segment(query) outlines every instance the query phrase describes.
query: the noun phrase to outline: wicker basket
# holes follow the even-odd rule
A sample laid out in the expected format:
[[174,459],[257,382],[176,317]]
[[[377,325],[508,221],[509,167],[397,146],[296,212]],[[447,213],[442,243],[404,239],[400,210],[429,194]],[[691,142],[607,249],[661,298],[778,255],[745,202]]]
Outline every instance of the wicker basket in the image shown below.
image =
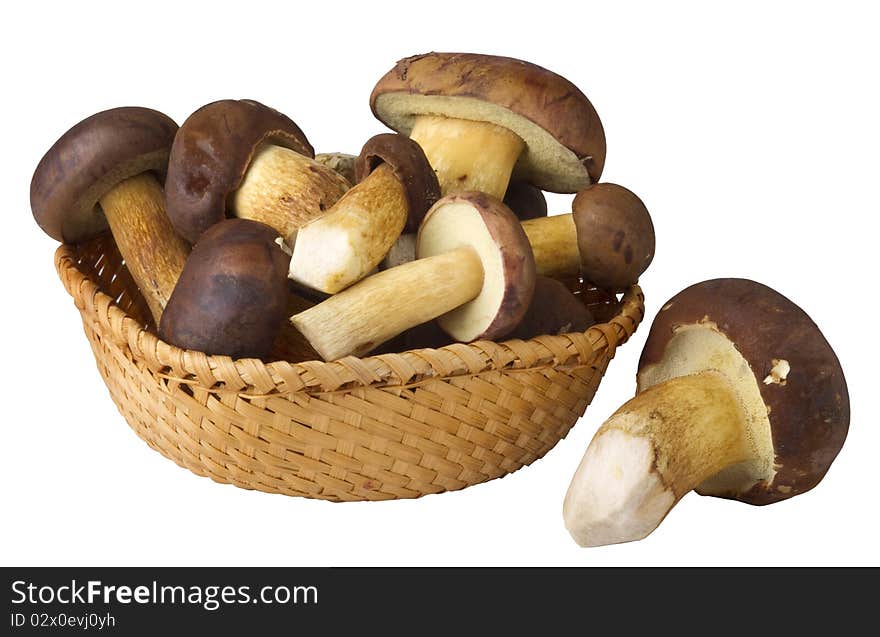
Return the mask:
[[485,341],[326,363],[313,360],[299,363],[238,360],[179,349],[158,339],[145,319],[150,315],[108,234],[80,246],[61,245],[54,256],[58,273],[78,308],[100,372],[118,408],[133,430],[155,450],[196,474],[247,489],[339,501],[409,498],[462,488],[505,475],[545,455],[584,413],[616,348],[633,334],[644,314],[642,292],[636,285],[624,295],[612,319],[579,333],[497,343]]

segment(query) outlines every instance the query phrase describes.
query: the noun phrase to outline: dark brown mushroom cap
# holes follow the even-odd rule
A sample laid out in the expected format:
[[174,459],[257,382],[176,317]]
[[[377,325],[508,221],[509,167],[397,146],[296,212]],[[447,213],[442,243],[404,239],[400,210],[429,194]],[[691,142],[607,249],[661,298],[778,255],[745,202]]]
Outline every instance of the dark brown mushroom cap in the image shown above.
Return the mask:
[[635,283],[652,262],[655,249],[655,234],[650,214],[641,199],[624,187],[609,182],[590,186],[577,194],[572,205],[573,218],[577,229],[577,236],[583,276],[598,286],[610,290],[623,290]]
[[314,150],[299,127],[288,117],[271,108],[252,100],[221,100],[202,107],[189,116],[175,136],[169,160],[165,188],[166,206],[169,217],[179,233],[194,244],[204,231],[227,216],[227,200],[240,185],[254,155],[263,144],[274,144],[313,158]]
[[96,235],[107,228],[107,223],[98,203],[100,198],[120,182],[146,171],[155,171],[160,179],[164,177],[170,150],[178,125],[167,116],[155,110],[139,107],[121,107],[100,112],[81,121],[64,134],[41,159],[32,178],[30,193],[32,212],[37,223],[48,235],[61,242],[75,243]]
[[212,355],[226,355],[235,358],[266,358],[286,317],[287,291],[287,275],[290,257],[275,243],[278,233],[267,225],[247,219],[228,219],[214,225],[205,232],[193,248],[160,321],[159,334],[164,340],[181,348],[199,351]]
[[524,181],[512,181],[508,186],[503,201],[520,220],[525,220],[547,216],[548,212],[546,198],[540,189]]
[[[804,311],[787,298],[767,286],[746,279],[717,279],[696,284],[682,291],[667,302],[654,321],[639,362],[639,370],[660,362],[675,331],[685,325],[710,324],[727,337],[749,364],[768,412],[775,454],[776,475],[770,485],[761,483],[744,493],[732,493],[728,497],[755,504],[767,504],[805,492],[819,483],[843,445],[849,427],[849,399],[844,375],[836,355],[816,325]],[[787,361],[788,373],[781,378],[771,373],[778,361]]]
[[[492,122],[509,128],[526,142],[527,147],[517,165],[514,174],[546,190],[557,192],[575,192],[591,181],[598,181],[603,170],[606,148],[604,131],[598,115],[589,100],[573,83],[546,69],[514,58],[466,53],[432,53],[401,59],[374,87],[370,100],[371,110],[378,119],[393,129],[408,135],[415,115],[424,113]],[[400,111],[391,96],[402,94],[458,99],[458,106],[449,99],[443,100],[446,109],[439,111],[433,103],[427,110]],[[548,134],[543,143],[534,143],[533,135],[515,122],[534,125],[535,131],[542,130]],[[567,167],[564,176],[558,168],[563,165]]]
[[508,334],[506,338],[530,339],[542,335],[555,335],[571,332],[583,332],[596,322],[588,309],[568,288],[563,282],[549,277],[538,275],[535,281],[534,292],[530,306],[514,330]]
[[355,163],[355,176],[358,184],[382,163],[387,164],[404,187],[409,210],[404,232],[415,232],[428,209],[440,198],[440,188],[437,177],[420,146],[403,134],[377,134],[365,143]]

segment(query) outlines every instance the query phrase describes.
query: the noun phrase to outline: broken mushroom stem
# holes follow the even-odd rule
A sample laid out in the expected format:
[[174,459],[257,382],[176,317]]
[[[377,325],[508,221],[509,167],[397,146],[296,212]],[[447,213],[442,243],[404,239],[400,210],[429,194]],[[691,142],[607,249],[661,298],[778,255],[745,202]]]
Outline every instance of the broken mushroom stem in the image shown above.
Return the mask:
[[407,219],[407,210],[404,187],[388,165],[383,164],[377,168],[363,181],[344,195],[327,214],[304,226],[294,234],[289,276],[296,282],[326,293],[336,293],[367,275],[383,258],[403,230]]
[[368,139],[357,159],[355,170],[358,183],[344,195],[327,214],[300,228],[293,240],[290,278],[298,284],[326,293],[336,293],[361,279],[376,268],[405,229],[416,229],[428,209],[439,197],[439,188],[435,174],[418,144],[400,134],[381,134]]
[[500,199],[504,197],[515,165],[525,146],[523,140],[512,132],[492,123],[432,115],[419,115],[415,121],[409,137],[420,145],[437,175],[442,195],[470,191],[481,191]]
[[163,191],[155,176],[149,173],[142,173],[121,182],[100,197],[99,202],[120,253],[124,256],[126,266],[142,294],[157,325],[172,293],[188,256],[190,249],[186,242],[178,236],[165,212]]
[[[595,546],[639,540],[651,533],[684,495],[731,468],[761,462],[752,444],[746,415],[727,378],[718,372],[706,371],[696,374],[674,378],[654,386],[631,399],[604,423],[596,433],[570,485],[564,504],[564,519],[573,537],[581,546]],[[716,478],[714,490],[725,491],[725,480],[738,484],[742,471],[733,470],[727,472],[726,479]]]

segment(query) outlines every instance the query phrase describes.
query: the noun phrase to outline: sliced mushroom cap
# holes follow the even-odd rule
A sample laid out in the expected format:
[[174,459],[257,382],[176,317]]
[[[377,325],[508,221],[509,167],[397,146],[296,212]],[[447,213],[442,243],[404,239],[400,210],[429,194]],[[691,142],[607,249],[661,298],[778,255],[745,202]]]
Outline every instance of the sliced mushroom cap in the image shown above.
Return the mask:
[[592,185],[578,193],[572,204],[572,215],[577,231],[577,238],[581,261],[581,271],[585,277],[600,287],[611,290],[623,290],[637,282],[640,276],[648,267],[653,259],[655,248],[655,235],[651,216],[640,198],[624,187],[611,183],[602,183]]
[[174,140],[169,161],[165,186],[168,214],[178,231],[193,244],[207,228],[226,218],[227,202],[232,194],[241,184],[255,154],[260,147],[267,144],[283,147],[310,158],[314,158],[314,150],[299,127],[288,117],[269,107],[253,100],[221,100],[202,107],[196,111],[184,122]]
[[355,164],[355,178],[357,183],[361,182],[382,164],[386,164],[404,187],[408,206],[407,220],[404,232],[416,232],[426,212],[440,197],[440,189],[436,175],[419,145],[406,136],[388,133],[375,135],[366,142]]
[[167,116],[155,110],[139,107],[120,107],[100,112],[79,122],[54,143],[38,164],[31,183],[30,198],[33,215],[39,226],[51,237],[61,242],[74,243],[88,239],[107,229],[107,222],[98,202],[101,197],[122,181],[150,170],[163,179],[168,161],[169,151],[178,125]]
[[[802,309],[778,292],[760,283],[743,279],[716,279],[692,285],[669,300],[658,314],[652,326],[639,363],[638,384],[639,392],[668,379],[721,366],[735,380],[753,425],[752,440],[763,463],[756,471],[718,476],[697,487],[701,493],[745,501],[752,504],[767,504],[803,493],[820,482],[843,445],[849,427],[849,400],[846,382],[838,358],[817,326]],[[757,474],[762,479],[730,480],[736,476]],[[718,361],[731,361],[726,367]]]
[[181,348],[200,351],[210,355],[224,355],[236,358],[267,358],[286,316],[288,256],[277,245],[278,232],[264,224],[246,219],[227,219],[211,226],[194,246],[160,322],[159,333],[164,340]]
[[511,131],[526,144],[517,162],[513,175],[551,192],[576,192],[601,176],[605,158],[605,134],[597,113],[585,95],[569,81],[550,71],[533,64],[507,57],[462,53],[429,53],[400,60],[375,86],[370,99],[371,109],[377,118],[394,130],[408,135],[419,115],[440,115],[452,118],[490,123]]
[[467,247],[474,249],[483,265],[483,284],[480,293],[472,300],[439,317],[438,324],[453,337],[462,342],[503,337],[519,323],[531,303],[535,282],[535,265],[528,239],[515,215],[501,202],[483,193],[471,192],[444,197],[428,212],[418,232],[416,253],[418,260]]

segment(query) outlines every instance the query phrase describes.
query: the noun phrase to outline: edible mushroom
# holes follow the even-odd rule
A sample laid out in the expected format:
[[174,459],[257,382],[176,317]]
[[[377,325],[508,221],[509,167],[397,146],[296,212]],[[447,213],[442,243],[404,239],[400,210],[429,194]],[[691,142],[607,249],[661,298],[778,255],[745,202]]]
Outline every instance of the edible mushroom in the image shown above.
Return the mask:
[[99,112],[78,123],[57,140],[37,165],[31,184],[30,199],[34,219],[48,235],[62,242],[74,244],[88,240],[109,228],[129,271],[142,294],[157,325],[189,252],[189,246],[175,231],[166,214],[160,181],[166,169],[170,149],[177,127],[175,122],[161,112],[141,107],[122,107]]
[[743,279],[717,279],[693,285],[672,298],[662,308],[652,326],[639,363],[637,395],[613,414],[595,434],[572,480],[564,502],[564,523],[579,545],[594,546],[638,540],[652,532],[674,506],[689,491],[761,505],[773,503],[808,491],[820,482],[843,445],[849,425],[849,402],[845,379],[838,358],[813,321],[792,301],[763,284]]
[[195,244],[161,320],[158,333],[164,340],[181,348],[195,350],[211,355],[224,355],[236,358],[266,358],[284,322],[289,301],[286,279],[289,257],[277,245],[278,232],[268,225],[248,219],[226,219],[210,227]]
[[655,234],[650,214],[641,199],[626,188],[612,183],[599,183],[578,192],[572,204],[572,213],[531,219],[523,222],[523,228],[529,238],[535,257],[538,273],[556,278],[565,278],[579,273],[598,286],[610,290],[623,290],[636,282],[652,261],[655,248]]
[[545,276],[537,275],[532,300],[527,311],[514,330],[508,334],[507,338],[529,339],[544,334],[554,335],[570,332],[582,332],[596,322],[587,307],[560,281]]
[[437,173],[443,195],[465,191],[481,191],[500,199],[504,196],[512,175],[545,190],[556,192],[576,192],[600,178],[605,158],[605,138],[602,125],[592,104],[578,88],[566,79],[542,67],[513,58],[465,53],[429,53],[400,60],[374,87],[370,100],[371,109],[378,119],[396,131],[408,135],[419,143]]
[[302,131],[290,118],[267,106],[253,100],[221,100],[201,107],[187,118],[174,138],[165,185],[168,214],[177,230],[193,244],[209,226],[231,216],[251,219],[268,224],[286,239],[300,226],[321,215],[348,189],[349,184],[339,173],[313,159],[314,151]]

